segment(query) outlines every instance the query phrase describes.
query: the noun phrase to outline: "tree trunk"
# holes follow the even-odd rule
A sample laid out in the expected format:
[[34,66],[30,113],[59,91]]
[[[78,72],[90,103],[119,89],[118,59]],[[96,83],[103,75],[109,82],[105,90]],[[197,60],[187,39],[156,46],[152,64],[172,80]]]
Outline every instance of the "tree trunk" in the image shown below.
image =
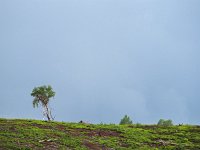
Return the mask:
[[46,110],[46,116],[49,122],[50,120],[51,122],[51,118],[52,119],[50,115],[50,111],[47,105],[45,106]]

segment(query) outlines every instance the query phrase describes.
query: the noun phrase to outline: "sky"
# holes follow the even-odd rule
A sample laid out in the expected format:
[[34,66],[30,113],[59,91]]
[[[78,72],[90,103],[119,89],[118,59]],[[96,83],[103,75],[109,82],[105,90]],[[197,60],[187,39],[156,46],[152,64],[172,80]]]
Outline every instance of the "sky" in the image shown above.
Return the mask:
[[33,108],[32,104],[33,98],[30,94],[34,87],[45,85],[51,85],[56,93],[54,99],[51,99],[50,105],[51,109],[56,121],[77,122],[81,120],[91,123],[118,123],[123,116],[127,114],[132,119],[134,123],[155,124],[161,119],[172,119],[175,124],[181,123],[190,124],[200,124],[200,91],[200,13],[200,0],[194,0],[83,0],[17,0],[0,0],[0,71],[0,118],[17,118],[42,119],[42,108]]

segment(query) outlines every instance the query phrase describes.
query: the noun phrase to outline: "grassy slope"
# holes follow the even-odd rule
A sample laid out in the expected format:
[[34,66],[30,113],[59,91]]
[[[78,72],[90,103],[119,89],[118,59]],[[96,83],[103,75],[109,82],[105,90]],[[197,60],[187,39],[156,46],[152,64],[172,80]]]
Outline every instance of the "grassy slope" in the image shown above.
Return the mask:
[[0,119],[0,149],[65,149],[73,149],[82,150],[91,149],[95,150],[102,149],[110,150],[115,149],[169,149],[200,149],[200,126],[183,126],[161,127],[150,125],[134,125],[130,126],[116,125],[94,125],[75,123],[49,122],[34,120],[6,119]]

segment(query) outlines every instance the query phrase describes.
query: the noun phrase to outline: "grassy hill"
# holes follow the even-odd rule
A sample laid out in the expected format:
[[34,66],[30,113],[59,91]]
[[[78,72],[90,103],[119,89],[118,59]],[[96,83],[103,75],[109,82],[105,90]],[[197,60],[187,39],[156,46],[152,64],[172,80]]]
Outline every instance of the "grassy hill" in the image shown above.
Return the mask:
[[117,149],[121,150],[132,149],[142,150],[157,149],[186,149],[195,150],[200,149],[200,126],[190,126],[186,125],[180,126],[163,127],[159,127],[155,125],[116,125],[112,124],[108,125],[101,124],[95,125],[91,124],[77,123],[49,122],[34,120],[10,119],[0,119],[0,149],[4,150],[11,149],[62,149],[66,150],[70,149],[85,150],[89,149],[96,150],[113,150]]

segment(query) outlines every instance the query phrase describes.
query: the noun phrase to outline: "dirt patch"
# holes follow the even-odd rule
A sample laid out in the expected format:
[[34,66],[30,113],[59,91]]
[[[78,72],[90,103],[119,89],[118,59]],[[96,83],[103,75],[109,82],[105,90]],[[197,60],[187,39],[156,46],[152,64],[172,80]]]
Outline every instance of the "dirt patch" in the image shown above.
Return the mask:
[[59,146],[56,142],[52,141],[51,141],[46,140],[41,142],[42,144],[44,149],[49,150],[54,150],[59,148]]
[[98,144],[99,143],[92,143],[86,140],[83,142],[83,146],[84,144],[85,146],[86,147],[90,150],[114,150],[111,148],[107,148],[106,146]]
[[120,133],[115,131],[103,130],[93,130],[91,131],[85,135],[92,136],[97,136],[104,137],[108,136],[113,137],[119,137],[120,135]]
[[37,127],[43,129],[52,129],[52,126],[48,126],[41,124],[32,123],[31,126]]
[[143,143],[148,145],[150,145],[148,146],[159,148],[159,147],[163,147],[164,145],[164,147],[169,145],[173,146],[177,145],[171,141],[167,140],[158,139],[153,142],[155,143]]
[[145,126],[141,126],[138,128],[147,129],[153,129],[153,130],[158,128],[158,126],[156,125],[143,125]]
[[62,125],[57,125],[56,127],[57,129],[62,131],[66,131],[66,127]]
[[106,130],[94,130],[88,129],[78,128],[76,129],[65,129],[65,132],[68,132],[70,135],[75,136],[85,135],[91,137],[95,136],[104,137],[108,137],[106,136],[113,137],[122,137],[120,134],[122,133],[114,131]]
[[85,145],[88,149],[97,150],[101,150],[101,146],[99,144],[93,143],[90,142],[85,140],[83,143],[83,145]]
[[15,126],[11,126],[10,128],[9,126],[9,130],[13,132],[14,132],[16,131],[16,127]]
[[98,129],[94,130],[90,129],[78,128],[74,129],[76,128],[70,129],[71,128],[66,128],[66,126],[60,125],[53,126],[55,127],[39,124],[34,123],[30,125],[33,125],[31,126],[37,127],[43,129],[55,129],[59,131],[61,131],[69,134],[73,136],[77,136],[84,135],[92,137],[92,136],[107,137],[107,136],[112,137],[121,137],[121,133],[116,131],[104,130]]
[[126,148],[128,148],[130,145],[121,141],[120,146]]
[[49,129],[61,131],[65,131],[63,132],[67,131],[66,127],[62,125],[48,126],[49,125],[38,124],[34,123],[30,125],[33,125],[31,126],[37,127],[43,129]]

